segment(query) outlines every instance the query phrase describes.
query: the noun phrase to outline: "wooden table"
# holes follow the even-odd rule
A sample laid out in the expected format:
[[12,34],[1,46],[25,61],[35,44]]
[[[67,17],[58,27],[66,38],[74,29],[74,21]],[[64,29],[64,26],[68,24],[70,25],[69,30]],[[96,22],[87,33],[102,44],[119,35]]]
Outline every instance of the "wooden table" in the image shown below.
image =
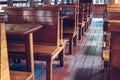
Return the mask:
[[[9,35],[21,35],[25,36],[25,51],[27,54],[27,59],[26,57],[27,60],[26,65],[30,65],[26,67],[27,71],[32,72],[34,72],[34,65],[33,67],[34,63],[34,59],[32,58],[34,58],[33,51],[33,32],[34,32],[40,29],[41,27],[42,29],[42,25],[30,24],[6,24],[5,26],[6,30],[6,34]],[[9,49],[8,50],[9,52]]]

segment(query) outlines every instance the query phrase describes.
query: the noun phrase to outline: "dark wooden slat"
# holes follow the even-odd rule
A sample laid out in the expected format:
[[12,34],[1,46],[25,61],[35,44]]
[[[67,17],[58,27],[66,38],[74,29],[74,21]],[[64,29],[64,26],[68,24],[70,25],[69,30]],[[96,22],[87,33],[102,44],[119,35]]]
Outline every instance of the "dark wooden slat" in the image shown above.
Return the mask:
[[94,33],[89,34],[92,36],[90,36],[90,40],[92,40],[90,45],[87,46],[91,46],[90,47],[86,55],[87,55],[86,59],[83,65],[84,68],[82,69],[81,74],[79,80],[89,80],[90,75],[92,66],[93,66],[94,57],[96,48],[97,43],[96,45],[97,40],[95,40],[99,37],[94,34],[99,31],[95,28],[95,30],[93,27],[94,32],[92,31]]

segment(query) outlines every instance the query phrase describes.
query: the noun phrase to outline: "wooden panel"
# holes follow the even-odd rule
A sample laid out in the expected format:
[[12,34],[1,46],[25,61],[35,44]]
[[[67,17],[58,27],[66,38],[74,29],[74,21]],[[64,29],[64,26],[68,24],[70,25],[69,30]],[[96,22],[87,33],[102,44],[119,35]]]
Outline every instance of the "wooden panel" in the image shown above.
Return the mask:
[[102,5],[98,4],[100,5],[96,4],[95,4],[92,6],[93,16],[94,17],[103,17],[104,12],[105,8],[105,5],[100,4]]
[[13,80],[33,80],[33,74],[29,72],[25,72],[17,71],[10,71],[10,79]]
[[[9,8],[7,7],[2,8],[5,10],[6,14],[8,14],[9,18],[8,16],[8,23],[22,23],[35,24],[39,24],[43,25],[43,28],[42,29],[37,31],[33,34],[34,38],[32,39],[34,39],[34,43],[40,44],[53,45],[59,45],[59,38],[60,38],[59,36],[63,34],[59,33],[60,24],[59,9],[58,7],[45,7],[29,8],[25,7],[23,8],[9,7]],[[37,35],[38,34],[40,35]]]
[[7,49],[6,42],[6,37],[5,30],[4,26],[6,26],[4,24],[0,23],[0,44],[1,42],[0,46],[1,44],[0,48],[1,52],[0,53],[0,61],[1,75],[0,80],[10,80],[9,70],[8,61]]
[[[27,20],[30,25],[32,21],[35,24],[39,24],[43,25],[43,28],[42,29],[37,31],[33,33],[34,45],[35,50],[34,51],[35,56],[35,60],[42,60],[46,61],[46,80],[52,80],[52,63],[53,59],[55,59],[58,55],[59,54],[63,54],[64,52],[63,50],[65,46],[65,44],[64,44],[60,46],[60,45],[59,41],[63,42],[59,39],[61,39],[59,36],[63,34],[60,31],[60,23],[59,8],[46,7],[36,8],[17,8],[17,10],[14,6],[14,10],[13,8],[8,8],[8,10],[6,9],[4,10],[8,13],[9,12],[10,15],[12,11],[13,11],[14,14],[14,11],[19,10],[21,14],[21,16],[25,16],[26,18],[26,15],[28,19],[24,19],[23,17],[23,21],[24,24],[25,22],[26,24]],[[8,48],[10,52],[14,52],[17,53],[14,51],[15,49],[19,54],[20,52],[21,54],[21,49],[23,52],[24,45],[23,47],[19,46],[12,46],[15,47],[14,49],[12,50],[9,49],[11,48]],[[12,56],[12,58],[15,57],[24,58],[24,56],[16,54],[16,56]],[[60,64],[63,65],[63,55],[61,55]],[[25,11],[26,11],[28,12],[25,15],[21,13]],[[18,19],[22,19],[22,18],[19,18],[19,16],[14,16],[16,17],[16,20]],[[15,25],[15,23],[17,22],[15,21],[13,21]],[[40,45],[45,45],[43,46],[38,46]],[[15,48],[18,47],[19,50],[16,50],[18,48]],[[22,24],[22,20],[21,20],[21,24]],[[10,13],[9,11],[11,11]],[[16,14],[17,15],[17,11]],[[10,55],[9,57],[11,57]],[[10,21],[10,18],[9,19]],[[63,41],[63,38],[62,39]],[[66,41],[65,42],[66,44]]]

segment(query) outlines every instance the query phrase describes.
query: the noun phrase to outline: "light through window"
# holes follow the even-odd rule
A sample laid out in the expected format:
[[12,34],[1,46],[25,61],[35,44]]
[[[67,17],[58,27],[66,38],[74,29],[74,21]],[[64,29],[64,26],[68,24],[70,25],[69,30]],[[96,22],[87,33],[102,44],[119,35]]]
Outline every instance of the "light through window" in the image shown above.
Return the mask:
[[104,0],[93,0],[93,4],[104,4]]

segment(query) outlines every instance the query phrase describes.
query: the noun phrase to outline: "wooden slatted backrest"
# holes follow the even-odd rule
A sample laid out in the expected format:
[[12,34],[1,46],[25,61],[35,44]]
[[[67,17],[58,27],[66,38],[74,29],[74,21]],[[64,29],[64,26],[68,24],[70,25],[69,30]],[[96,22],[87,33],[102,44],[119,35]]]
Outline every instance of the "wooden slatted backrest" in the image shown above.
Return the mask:
[[63,28],[69,27],[74,29],[75,32],[77,29],[77,5],[75,4],[76,5],[72,4],[68,5],[67,4],[65,5],[59,5],[62,6],[62,10],[61,15],[68,16],[68,18],[64,19],[63,22]]
[[84,20],[84,4],[80,3],[79,6],[79,22],[83,22]]
[[[46,7],[57,7],[61,8],[61,10],[60,15],[63,16],[69,16],[67,18],[63,19],[63,28],[69,27],[68,28],[70,27],[71,29],[72,27],[75,32],[77,29],[77,5],[75,4],[57,4],[55,5],[43,5]],[[41,7],[43,6],[38,6]],[[69,24],[68,25],[68,23],[69,23]]]
[[110,44],[111,42],[110,47],[110,68],[115,68],[120,70],[120,31],[118,32],[119,31],[114,32],[116,31],[112,32],[111,33],[111,40]]
[[60,37],[59,37],[60,35],[59,30],[60,26],[60,22],[59,9],[58,7],[39,7],[33,8],[23,7],[19,8],[21,7],[7,7],[5,8],[5,7],[3,8],[8,16],[8,22],[6,23],[16,23],[14,24],[18,23],[23,24],[21,23],[26,24],[39,24],[43,25],[43,28],[38,31],[35,32],[33,38],[34,36],[34,44],[38,44],[51,45],[59,45],[60,43],[59,44]]

